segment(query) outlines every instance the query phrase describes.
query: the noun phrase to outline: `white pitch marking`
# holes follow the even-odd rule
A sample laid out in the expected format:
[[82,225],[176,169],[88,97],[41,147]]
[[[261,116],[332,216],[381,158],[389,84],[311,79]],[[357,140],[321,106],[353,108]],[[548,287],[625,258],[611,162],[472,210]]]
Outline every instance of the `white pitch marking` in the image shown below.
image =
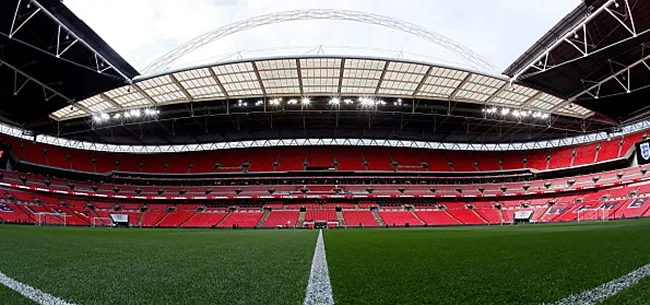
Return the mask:
[[334,303],[331,285],[326,257],[325,248],[322,232],[322,229],[319,233],[314,253],[306,294],[303,305],[333,305]]
[[636,285],[639,281],[648,276],[650,276],[650,264],[647,264],[631,272],[611,281],[589,290],[584,291],[578,294],[571,295],[565,298],[561,299],[551,305],[593,305],[601,302],[608,298],[609,298],[632,286]]
[[39,304],[44,305],[76,305],[76,304],[68,302],[38,289],[22,283],[15,280],[0,272],[0,284],[1,284],[17,292],[27,298]]

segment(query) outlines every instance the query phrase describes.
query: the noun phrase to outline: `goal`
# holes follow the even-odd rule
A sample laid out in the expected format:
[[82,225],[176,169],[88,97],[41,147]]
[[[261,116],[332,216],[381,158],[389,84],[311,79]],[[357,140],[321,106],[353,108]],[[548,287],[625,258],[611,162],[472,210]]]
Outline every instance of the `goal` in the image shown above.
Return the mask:
[[577,222],[594,221],[608,221],[607,216],[608,218],[609,211],[605,209],[596,208],[592,209],[582,209],[577,211]]
[[66,226],[67,224],[67,219],[71,215],[57,213],[41,212],[39,213],[35,213],[37,219],[37,223],[35,223],[39,226],[44,225],[57,225]]
[[94,227],[113,227],[114,225],[112,219],[109,217],[95,217],[91,218],[91,226]]

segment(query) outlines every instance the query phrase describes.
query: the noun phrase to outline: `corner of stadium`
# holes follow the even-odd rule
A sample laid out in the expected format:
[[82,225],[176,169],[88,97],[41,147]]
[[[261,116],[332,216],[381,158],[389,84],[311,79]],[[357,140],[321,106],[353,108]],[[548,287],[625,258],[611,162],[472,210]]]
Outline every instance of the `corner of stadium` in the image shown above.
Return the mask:
[[[650,290],[650,173],[650,88],[650,0],[584,0],[501,72],[478,53],[447,37],[408,21],[362,11],[315,9],[275,12],[224,25],[175,47],[139,72],[59,0],[8,0],[0,2],[0,304],[15,304],[647,304]],[[472,69],[422,60],[367,55],[287,55],[233,59],[180,68],[174,64],[195,50],[234,33],[276,23],[311,20],[340,21],[369,24],[415,36],[442,47],[468,62]]]

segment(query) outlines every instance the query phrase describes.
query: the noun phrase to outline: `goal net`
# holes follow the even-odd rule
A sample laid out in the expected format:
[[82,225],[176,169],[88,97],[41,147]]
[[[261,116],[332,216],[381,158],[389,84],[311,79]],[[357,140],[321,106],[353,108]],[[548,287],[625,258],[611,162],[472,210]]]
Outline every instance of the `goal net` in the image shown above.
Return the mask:
[[71,215],[56,213],[41,212],[39,213],[35,213],[37,222],[36,224],[39,226],[44,225],[57,225],[66,226],[67,224],[67,219]]
[[606,221],[609,211],[604,209],[596,208],[592,209],[582,209],[577,211],[577,221],[579,222],[592,221]]
[[112,227],[115,225],[110,217],[94,217],[92,218],[91,219],[91,226],[94,227]]

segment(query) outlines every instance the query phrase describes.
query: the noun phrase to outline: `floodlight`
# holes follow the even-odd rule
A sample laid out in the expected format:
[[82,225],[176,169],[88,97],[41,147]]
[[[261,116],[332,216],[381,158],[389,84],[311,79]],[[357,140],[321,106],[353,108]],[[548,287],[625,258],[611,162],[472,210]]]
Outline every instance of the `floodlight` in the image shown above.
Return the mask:
[[545,113],[541,115],[542,120],[543,119],[547,119],[549,116],[549,115]]
[[512,113],[513,116],[518,117],[522,114],[517,110],[514,110]]
[[109,115],[105,113],[101,113],[100,116],[101,119],[103,120],[107,120],[111,117]]
[[125,113],[123,114],[125,118],[130,118],[131,116],[130,112],[126,111],[127,112],[123,112]]
[[343,102],[348,105],[351,104],[353,104],[354,101],[351,99],[345,99]]
[[270,100],[270,104],[273,106],[278,106],[282,100],[281,98],[275,98],[277,99],[272,99]]
[[295,105],[299,102],[295,99],[290,99],[287,103],[290,105]]
[[308,105],[312,102],[311,101],[309,98],[305,97],[301,99],[301,104],[304,105]]
[[135,117],[139,117],[140,115],[141,114],[139,109],[134,109],[130,111],[131,116]]
[[263,100],[259,100],[254,104],[257,106],[263,105],[264,101],[263,103]]
[[329,104],[334,105],[340,105],[341,101],[339,98],[334,97],[329,100]]

